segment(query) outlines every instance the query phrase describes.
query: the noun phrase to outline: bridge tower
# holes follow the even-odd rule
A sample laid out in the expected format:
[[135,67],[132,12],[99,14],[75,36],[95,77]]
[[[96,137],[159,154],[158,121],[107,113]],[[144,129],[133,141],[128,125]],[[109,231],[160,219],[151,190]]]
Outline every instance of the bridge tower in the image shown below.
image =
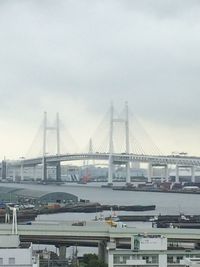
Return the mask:
[[[125,127],[125,153],[128,154],[130,153],[130,149],[129,132],[129,115],[128,102],[125,102],[125,118],[114,118],[114,110],[113,105],[111,102],[110,115],[110,125],[109,144],[109,160],[108,179],[108,184],[111,185],[112,185],[113,175],[113,167],[114,163],[113,162],[113,155],[114,151],[113,140],[114,127],[114,123],[123,123]],[[126,183],[129,184],[130,184],[131,180],[130,179],[130,163],[128,160],[126,163]]]
[[7,177],[7,163],[5,159],[2,161],[1,168],[1,175],[3,180],[5,180]]
[[[125,112],[126,110],[125,124],[126,140],[126,154],[129,154],[130,152],[130,148],[129,133],[129,115],[128,102],[125,102]],[[126,183],[129,184],[130,184],[131,180],[130,177],[130,163],[128,160],[126,163]]]
[[[89,140],[89,148],[88,152],[89,154],[93,154],[94,153],[93,148],[93,142],[91,137]],[[93,158],[92,163],[94,165],[95,165],[95,161]],[[89,161],[88,160],[87,165],[89,165]]]
[[108,178],[108,184],[111,185],[112,185],[113,173],[113,155],[112,157],[113,153],[113,132],[114,116],[114,112],[113,103],[111,103],[110,112],[110,127],[109,144],[109,161]]
[[[47,181],[47,165],[46,161],[47,151],[46,152],[47,144],[47,131],[56,131],[56,149],[57,155],[60,155],[60,126],[59,113],[56,114],[56,125],[54,126],[48,126],[47,123],[47,112],[44,112],[43,129],[43,153],[42,172],[42,179],[44,182]],[[56,163],[56,179],[57,181],[61,181],[61,168],[60,163],[58,160]]]

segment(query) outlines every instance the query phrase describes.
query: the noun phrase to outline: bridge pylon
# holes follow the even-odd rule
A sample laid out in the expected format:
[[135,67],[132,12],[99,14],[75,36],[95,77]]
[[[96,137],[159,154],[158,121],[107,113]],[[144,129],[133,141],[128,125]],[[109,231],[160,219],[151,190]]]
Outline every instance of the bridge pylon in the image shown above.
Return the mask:
[[[115,118],[114,116],[114,112],[113,103],[111,103],[110,112],[110,122],[109,141],[109,159],[108,178],[108,184],[111,185],[112,185],[113,179],[113,175],[114,165],[113,158],[114,148],[113,141],[114,127],[114,123],[123,123],[125,127],[125,153],[128,154],[130,153],[130,140],[129,135],[130,137],[129,128],[129,112],[128,103],[126,100],[125,105],[125,118]],[[131,183],[130,174],[130,162],[128,161],[127,160],[125,164],[126,166],[126,183],[129,184]]]
[[[47,132],[50,131],[56,131],[56,150],[58,157],[60,154],[60,126],[59,113],[56,114],[56,125],[54,126],[48,126],[47,121],[47,112],[44,112],[43,127],[43,149],[42,172],[42,179],[45,183],[46,182],[48,178],[47,175],[47,165],[46,161],[47,151]],[[60,161],[56,162],[56,179],[57,181],[61,181],[61,172]]]
[[6,180],[7,176],[7,163],[5,159],[2,161],[1,168],[1,172],[2,180]]
[[[91,137],[89,140],[89,148],[88,152],[89,154],[93,154],[94,153],[93,148],[93,142]],[[94,165],[95,165],[95,161],[93,158],[92,163]],[[89,165],[89,159],[87,162],[87,165]]]

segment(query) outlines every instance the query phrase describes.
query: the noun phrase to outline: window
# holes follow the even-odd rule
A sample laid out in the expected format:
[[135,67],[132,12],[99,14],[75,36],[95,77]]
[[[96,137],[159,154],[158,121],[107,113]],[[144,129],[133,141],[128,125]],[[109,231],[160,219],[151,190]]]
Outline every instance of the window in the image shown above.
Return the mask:
[[173,263],[173,256],[168,256],[167,259],[168,264],[169,263]]
[[147,264],[148,263],[149,257],[147,256],[142,256],[142,260],[146,260]]
[[122,255],[114,255],[113,259],[114,257],[114,264],[126,264],[126,261],[130,259],[130,255],[124,255],[120,254]]
[[158,256],[156,255],[151,255],[149,261],[151,263],[158,263]]
[[183,256],[177,256],[177,262],[180,263],[180,260],[184,259],[183,258]]
[[3,258],[0,258],[0,265],[3,265]]
[[10,265],[14,265],[15,263],[15,258],[11,257],[13,258],[9,258],[9,263]]

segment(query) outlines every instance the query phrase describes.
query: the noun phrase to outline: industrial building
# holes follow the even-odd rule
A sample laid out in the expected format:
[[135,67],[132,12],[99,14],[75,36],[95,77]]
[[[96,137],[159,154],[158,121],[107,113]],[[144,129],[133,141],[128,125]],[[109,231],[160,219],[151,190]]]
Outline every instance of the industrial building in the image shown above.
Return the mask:
[[64,192],[55,192],[41,191],[21,188],[7,187],[0,186],[0,199],[1,201],[12,202],[28,202],[45,204],[48,203],[74,203],[78,202],[78,197],[72,194]]
[[0,266],[6,266],[11,267],[9,266],[16,267],[14,266],[33,267],[39,267],[39,259],[37,256],[33,256],[33,251],[32,244],[30,243],[20,243],[20,240],[18,235],[0,235]]
[[117,249],[115,243],[110,242],[107,246],[108,254],[108,267],[117,267],[138,266],[142,267],[146,266],[161,267],[186,267],[193,266],[200,267],[200,250],[196,250],[172,249],[168,249],[167,244],[167,238],[163,236],[159,235],[138,235],[132,237],[131,244],[131,249]]

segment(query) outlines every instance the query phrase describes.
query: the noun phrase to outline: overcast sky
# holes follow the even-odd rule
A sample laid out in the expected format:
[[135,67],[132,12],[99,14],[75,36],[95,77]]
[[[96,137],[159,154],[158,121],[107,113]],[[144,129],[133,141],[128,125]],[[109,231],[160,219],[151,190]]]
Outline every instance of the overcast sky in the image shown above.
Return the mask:
[[79,145],[87,144],[90,135],[94,132],[112,101],[117,111],[123,107],[125,101],[128,100],[130,108],[162,152],[167,154],[173,151],[185,151],[191,154],[200,155],[200,4],[199,0],[72,0],[0,0],[0,147],[0,157],[17,158],[26,154],[41,123],[44,109],[48,112],[49,120],[54,120],[55,113],[59,111],[61,119]]

